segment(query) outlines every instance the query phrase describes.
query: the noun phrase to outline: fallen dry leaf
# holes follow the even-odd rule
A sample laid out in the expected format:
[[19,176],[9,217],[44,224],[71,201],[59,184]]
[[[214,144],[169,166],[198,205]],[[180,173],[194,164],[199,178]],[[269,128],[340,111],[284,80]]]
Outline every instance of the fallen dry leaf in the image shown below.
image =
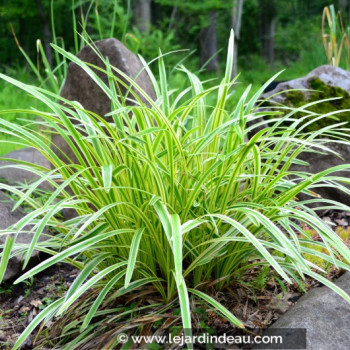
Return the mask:
[[42,303],[40,299],[35,299],[31,301],[30,300],[30,305],[31,305],[37,308],[41,305],[42,305]]
[[30,307],[26,306],[22,306],[19,311],[23,313],[25,313],[29,311],[30,311]]

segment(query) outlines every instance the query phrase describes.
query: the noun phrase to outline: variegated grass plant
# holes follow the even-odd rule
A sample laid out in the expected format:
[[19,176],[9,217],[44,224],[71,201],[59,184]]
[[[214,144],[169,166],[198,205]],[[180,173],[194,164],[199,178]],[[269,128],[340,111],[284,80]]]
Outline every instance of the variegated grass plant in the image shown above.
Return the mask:
[[[82,271],[65,295],[48,306],[36,317],[19,338],[14,348],[18,349],[25,339],[42,321],[46,323],[56,316],[65,317],[84,294],[84,316],[68,321],[62,332],[77,336],[66,347],[73,350],[95,336],[96,323],[108,315],[104,322],[117,322],[132,314],[122,307],[113,309],[114,302],[124,295],[137,293],[141,287],[152,285],[161,299],[161,305],[180,304],[182,324],[188,335],[191,330],[191,300],[206,303],[235,326],[244,327],[244,323],[216,300],[211,290],[220,291],[255,266],[270,266],[287,283],[298,282],[310,276],[327,285],[350,302],[350,297],[324,277],[324,271],[306,258],[315,256],[349,271],[350,254],[343,242],[306,204],[315,201],[323,203],[323,208],[350,210],[346,206],[333,201],[315,198],[303,202],[296,199],[301,192],[312,193],[321,182],[347,190],[340,182],[348,183],[347,179],[330,175],[335,171],[349,169],[347,165],[335,167],[314,175],[290,169],[300,153],[307,150],[329,151],[325,144],[331,138],[345,143],[343,123],[334,124],[312,133],[305,132],[306,124],[328,117],[307,111],[307,107],[295,109],[287,108],[284,116],[257,108],[258,99],[265,86],[248,100],[249,86],[233,110],[228,110],[227,105],[235,82],[231,78],[233,37],[231,33],[225,75],[218,86],[206,88],[199,78],[185,68],[180,67],[190,83],[184,91],[169,91],[162,54],[158,57],[159,83],[145,63],[145,67],[154,85],[157,101],[153,100],[129,78],[105,61],[109,81],[107,85],[94,73],[90,66],[55,45],[57,52],[82,67],[111,99],[113,122],[107,123],[104,117],[88,111],[76,102],[67,101],[47,90],[24,84],[7,76],[0,77],[45,103],[51,112],[21,110],[16,112],[31,113],[40,116],[46,129],[59,134],[69,145],[78,161],[62,161],[49,145],[48,136],[0,119],[1,132],[17,136],[20,144],[36,148],[53,164],[53,170],[22,162],[12,165],[19,169],[28,169],[41,177],[29,186],[17,187],[0,184],[0,188],[20,196],[17,206],[25,203],[33,208],[21,221],[0,233],[7,237],[1,256],[0,280],[12,255],[23,255],[25,268],[34,249],[52,256],[17,278],[16,284],[60,262],[70,263]],[[43,205],[32,195],[45,180],[54,188]],[[113,71],[122,75],[132,87],[125,96],[118,96]],[[56,215],[66,208],[76,209],[78,217],[61,222]],[[33,234],[32,243],[25,245],[16,242],[17,234],[26,229]],[[302,222],[319,233],[321,240],[315,241],[299,227]],[[248,139],[248,134],[258,127],[261,115],[268,115],[267,126]],[[116,345],[118,330],[113,330],[108,339],[109,349]],[[38,238],[51,229],[57,231],[44,242]],[[134,100],[134,105],[125,105],[126,99]],[[292,116],[303,111],[304,118]],[[329,254],[321,253],[319,247],[324,247]],[[4,110],[1,115],[12,112]]]

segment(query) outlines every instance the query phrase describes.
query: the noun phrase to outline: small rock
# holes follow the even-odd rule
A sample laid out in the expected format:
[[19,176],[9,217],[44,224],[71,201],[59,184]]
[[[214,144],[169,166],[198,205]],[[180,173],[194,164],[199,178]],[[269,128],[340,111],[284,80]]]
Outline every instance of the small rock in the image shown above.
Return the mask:
[[[0,191],[0,230],[6,229],[16,223],[26,215],[21,208],[20,208],[15,211],[11,211],[15,204],[15,202],[9,199],[5,196],[4,192]],[[7,281],[16,277],[22,273],[22,265],[23,261],[21,256],[16,255],[10,259],[4,276],[3,281]],[[32,241],[33,235],[26,232],[33,228],[30,226],[26,226],[19,234],[16,241],[17,243],[28,244]],[[39,253],[35,251],[32,254],[30,261],[29,266],[34,264],[35,262],[39,261]],[[6,240],[6,236],[2,235],[0,238],[0,244],[4,244]],[[41,240],[45,239],[43,236],[38,239]]]
[[[306,328],[307,340],[307,350],[328,350],[332,349],[341,350],[348,350],[350,342],[350,334],[349,330],[350,318],[350,306],[344,299],[327,287],[313,288],[308,293],[301,297],[297,303],[284,314],[267,330],[265,334],[269,334],[269,329],[279,329],[284,328],[288,329],[301,328]],[[350,273],[346,272],[343,276],[342,275],[335,284],[350,294]]]
[[[17,184],[22,183],[31,182],[38,179],[38,176],[30,171],[22,170],[12,167],[12,166],[16,165],[16,162],[0,160],[0,179],[5,182],[11,184]],[[31,163],[50,169],[50,163],[40,152],[33,148],[26,148],[9,153],[6,155],[2,156],[2,158],[7,158]],[[40,185],[40,188],[48,189],[50,185],[46,182]]]

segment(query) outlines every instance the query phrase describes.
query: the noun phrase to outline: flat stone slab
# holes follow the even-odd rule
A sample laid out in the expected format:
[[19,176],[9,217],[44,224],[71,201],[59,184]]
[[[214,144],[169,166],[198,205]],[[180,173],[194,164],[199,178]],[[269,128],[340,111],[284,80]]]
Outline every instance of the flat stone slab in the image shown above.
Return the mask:
[[[7,197],[4,192],[0,191],[0,230],[4,230],[8,228],[16,223],[22,218],[26,215],[22,209],[17,209],[12,213],[12,209],[15,203],[15,202]],[[3,280],[3,282],[10,280],[18,276],[22,273],[22,268],[23,260],[21,256],[16,256],[11,258],[7,267]],[[18,236],[16,242],[19,243],[29,244],[32,239],[32,235],[25,232],[21,232]],[[31,266],[39,261],[39,253],[35,251],[32,254],[29,264]],[[6,235],[0,235],[0,244],[3,245],[6,240]],[[25,227],[25,230],[29,230],[31,227]],[[40,240],[44,240],[42,236]]]
[[[18,184],[32,181],[38,179],[38,176],[32,172],[11,167],[6,167],[16,164],[15,162],[9,161],[0,160],[0,182],[2,181],[11,184]],[[10,153],[6,155],[2,156],[2,158],[10,158],[16,160],[23,161],[31,163],[50,169],[51,167],[50,163],[40,152],[33,148],[24,148]],[[43,183],[41,186],[43,188],[47,188],[48,184]]]
[[[350,305],[344,299],[327,287],[320,287],[313,289],[299,299],[297,303],[277,320],[264,334],[268,334],[276,328],[306,328],[307,346],[308,350],[350,350]],[[350,273],[348,271],[337,280],[336,284],[350,295]]]

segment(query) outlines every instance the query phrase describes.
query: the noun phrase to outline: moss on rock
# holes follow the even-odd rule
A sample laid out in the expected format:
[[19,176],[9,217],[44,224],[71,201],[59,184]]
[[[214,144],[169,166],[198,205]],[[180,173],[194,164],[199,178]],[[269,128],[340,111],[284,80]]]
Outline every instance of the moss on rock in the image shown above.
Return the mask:
[[[286,94],[285,99],[285,105],[292,107],[300,107],[308,103],[330,98],[341,98],[335,100],[327,101],[310,106],[307,109],[318,114],[325,114],[344,109],[350,109],[350,95],[344,90],[338,87],[329,86],[318,78],[308,80],[311,89],[315,90],[310,93],[308,99],[302,91],[291,91]],[[324,118],[314,123],[307,127],[307,131],[313,131],[332,124],[338,121],[350,121],[350,111],[337,114],[329,118]]]

